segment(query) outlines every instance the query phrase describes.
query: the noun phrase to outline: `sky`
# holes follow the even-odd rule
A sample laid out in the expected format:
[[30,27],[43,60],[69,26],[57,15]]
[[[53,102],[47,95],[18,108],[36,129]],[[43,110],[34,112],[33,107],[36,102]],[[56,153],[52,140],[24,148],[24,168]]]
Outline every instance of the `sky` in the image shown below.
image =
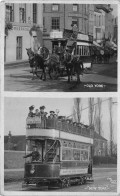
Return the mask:
[[113,9],[112,14],[116,17],[118,15],[117,4],[111,4],[111,6]]
[[[74,102],[73,98],[5,98],[4,105],[5,103],[4,112],[4,135],[8,135],[9,131],[11,131],[12,135],[25,135],[26,133],[26,118],[28,114],[29,110],[29,106],[34,105],[35,109],[39,109],[39,107],[43,105],[47,108],[44,110],[48,112],[52,110],[55,111],[57,110],[55,109],[59,109],[59,115],[61,115],[68,116],[72,114]],[[110,133],[109,130],[109,117],[108,100],[104,101],[109,98],[103,98],[102,109],[102,134],[105,138],[109,140]],[[116,141],[117,135],[117,104],[113,104],[112,110],[113,118],[114,140]],[[82,111],[82,113],[81,122],[85,124],[89,125],[88,110],[89,109],[86,109]],[[83,109],[88,106],[88,99],[86,98],[82,98],[81,105],[82,103],[82,109]],[[95,100],[95,104],[97,102],[96,98]],[[114,97],[114,101],[116,102],[116,100]]]

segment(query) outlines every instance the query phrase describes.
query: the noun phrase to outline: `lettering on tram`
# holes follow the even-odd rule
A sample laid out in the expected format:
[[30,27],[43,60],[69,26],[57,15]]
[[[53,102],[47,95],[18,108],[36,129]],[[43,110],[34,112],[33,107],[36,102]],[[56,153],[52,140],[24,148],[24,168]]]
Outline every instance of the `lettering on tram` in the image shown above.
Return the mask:
[[39,186],[59,187],[60,188],[67,187],[73,184],[83,184],[87,181],[93,181],[92,174],[92,157],[93,135],[93,126],[89,126],[74,122],[69,118],[65,116],[59,116],[58,113],[60,112],[50,111],[48,114],[45,110],[45,106],[41,106],[36,110],[34,105],[29,107],[29,111],[28,116],[26,120],[26,150],[24,158],[25,160],[25,164],[24,181],[23,186],[28,186],[32,184]]

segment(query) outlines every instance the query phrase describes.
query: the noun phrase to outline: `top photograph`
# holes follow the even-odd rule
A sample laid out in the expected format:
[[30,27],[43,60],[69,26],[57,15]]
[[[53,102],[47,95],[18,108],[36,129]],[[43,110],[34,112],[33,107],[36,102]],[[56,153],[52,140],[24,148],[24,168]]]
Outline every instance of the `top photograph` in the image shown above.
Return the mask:
[[4,45],[4,91],[41,92],[117,92],[118,84],[117,85],[118,43],[118,4],[57,4],[48,3],[43,4],[35,3],[6,3],[5,6]]

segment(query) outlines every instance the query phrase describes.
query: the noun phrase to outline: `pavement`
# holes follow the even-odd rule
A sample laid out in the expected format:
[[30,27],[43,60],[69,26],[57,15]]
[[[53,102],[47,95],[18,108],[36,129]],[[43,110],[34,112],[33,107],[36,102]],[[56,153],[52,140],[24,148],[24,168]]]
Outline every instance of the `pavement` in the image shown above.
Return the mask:
[[36,92],[95,92],[110,91],[112,92],[117,91],[117,64],[118,63],[115,62],[108,64],[94,64],[93,66],[93,70],[91,71],[89,70],[82,75],[80,76],[81,80],[81,83],[79,84],[76,83],[76,76],[73,77],[73,81],[69,84],[67,81],[67,76],[63,77],[60,77],[56,80],[50,80],[48,76],[46,81],[43,81],[36,77],[35,80],[32,80],[32,74],[30,73],[30,69],[28,64],[23,65],[23,64],[16,65],[10,66],[6,66],[4,72],[5,79],[4,81],[4,85],[5,91],[15,91]]

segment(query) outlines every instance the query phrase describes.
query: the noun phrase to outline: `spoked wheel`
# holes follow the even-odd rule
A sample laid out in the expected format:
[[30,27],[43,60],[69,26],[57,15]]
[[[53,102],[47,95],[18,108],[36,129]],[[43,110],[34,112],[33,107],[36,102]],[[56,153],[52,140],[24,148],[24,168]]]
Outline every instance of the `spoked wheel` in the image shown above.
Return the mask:
[[60,188],[62,189],[63,188],[70,187],[71,186],[70,181],[70,179],[62,179],[60,182]]

